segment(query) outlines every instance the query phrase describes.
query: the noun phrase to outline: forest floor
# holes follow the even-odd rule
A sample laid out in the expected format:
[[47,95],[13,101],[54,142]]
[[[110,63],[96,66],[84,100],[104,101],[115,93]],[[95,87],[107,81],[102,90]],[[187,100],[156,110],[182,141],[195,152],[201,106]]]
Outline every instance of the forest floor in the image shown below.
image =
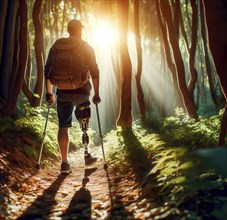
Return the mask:
[[[106,171],[103,167],[102,155],[100,146],[92,148],[92,154],[100,159],[91,167],[85,167],[83,159],[83,148],[75,152],[70,152],[69,159],[73,171],[70,175],[60,175],[60,162],[56,160],[38,171],[34,167],[37,161],[32,161],[27,158],[23,152],[22,146],[22,142],[31,142],[32,138],[25,135],[20,135],[15,138],[12,133],[13,140],[10,136],[0,136],[0,219],[96,219],[153,219],[156,214],[155,212],[158,201],[153,199],[144,197],[140,186],[135,180],[133,172],[129,169],[127,173],[121,174],[114,170],[109,166]],[[150,212],[151,208],[154,212]]]

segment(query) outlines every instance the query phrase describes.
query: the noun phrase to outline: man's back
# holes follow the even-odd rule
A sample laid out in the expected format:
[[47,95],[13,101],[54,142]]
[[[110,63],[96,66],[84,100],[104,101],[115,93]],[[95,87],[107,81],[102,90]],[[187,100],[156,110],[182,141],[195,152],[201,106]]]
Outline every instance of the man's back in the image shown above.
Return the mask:
[[80,38],[76,37],[69,37],[67,38],[62,38],[56,41],[53,45],[51,49],[52,53],[51,64],[48,74],[50,80],[53,85],[60,89],[76,89],[85,85],[89,78],[89,74],[88,67],[86,63],[85,53],[85,49],[84,47],[86,43]]

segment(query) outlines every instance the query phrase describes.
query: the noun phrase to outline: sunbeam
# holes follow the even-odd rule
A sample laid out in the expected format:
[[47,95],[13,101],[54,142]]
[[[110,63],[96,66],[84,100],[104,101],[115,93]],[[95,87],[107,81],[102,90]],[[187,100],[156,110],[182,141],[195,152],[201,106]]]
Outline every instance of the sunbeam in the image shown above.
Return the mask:
[[[115,128],[119,110],[119,103],[121,92],[121,69],[120,54],[118,38],[118,30],[112,21],[97,20],[93,15],[89,14],[89,20],[84,29],[84,39],[88,41],[92,46],[94,48],[100,71],[100,96],[102,100],[100,104],[100,110],[101,124],[105,133]],[[167,100],[172,100],[171,81],[170,74],[166,71],[167,67],[163,66],[162,57],[160,50],[160,44],[156,41],[142,38],[142,51],[143,60],[142,67],[141,86],[144,93],[144,100],[148,117],[152,109],[154,111],[154,105],[150,105],[154,103],[156,108],[160,108],[165,103],[166,106]],[[139,110],[135,77],[137,72],[137,54],[136,49],[135,36],[133,32],[128,32],[128,46],[132,67],[132,115],[134,120],[139,119]],[[96,117],[91,117],[91,123],[93,127],[97,127]],[[92,115],[95,115],[95,109],[92,104]],[[147,44],[149,44],[149,50]]]

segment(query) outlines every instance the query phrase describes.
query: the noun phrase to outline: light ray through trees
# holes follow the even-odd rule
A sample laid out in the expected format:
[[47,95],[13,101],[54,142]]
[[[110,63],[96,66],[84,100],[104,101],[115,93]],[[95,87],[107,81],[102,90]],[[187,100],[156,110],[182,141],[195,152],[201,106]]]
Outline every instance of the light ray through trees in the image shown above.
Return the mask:
[[[83,30],[83,39],[85,40],[94,48],[98,65],[100,70],[100,96],[102,100],[99,106],[102,127],[104,133],[116,128],[116,122],[120,112],[121,89],[122,77],[122,67],[120,55],[119,31],[118,22],[116,19],[104,19],[96,16],[89,12],[86,17],[81,20],[84,27]],[[153,35],[152,37],[146,36],[148,37],[142,36],[141,40],[142,50],[142,67],[141,84],[144,95],[145,108],[147,117],[152,117],[154,113],[158,115],[162,110],[160,109],[165,109],[167,113],[171,112],[175,102],[173,95],[171,77],[168,68],[163,60],[164,58],[158,37]],[[139,119],[140,114],[137,96],[137,88],[135,79],[137,71],[137,55],[134,31],[130,29],[128,31],[128,45],[132,67],[132,112],[133,120]],[[94,104],[91,105],[92,115],[90,120],[90,124],[93,128],[97,129],[96,113]],[[66,25],[61,37],[68,37],[67,29]],[[77,14],[72,13],[70,19],[75,18],[79,18]]]

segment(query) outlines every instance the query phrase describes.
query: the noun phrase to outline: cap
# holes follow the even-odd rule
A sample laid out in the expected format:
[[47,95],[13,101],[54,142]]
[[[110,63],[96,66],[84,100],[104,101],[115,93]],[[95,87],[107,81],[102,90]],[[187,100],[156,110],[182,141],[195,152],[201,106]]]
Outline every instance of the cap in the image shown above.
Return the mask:
[[68,30],[75,30],[80,29],[84,27],[81,23],[80,20],[76,19],[74,19],[68,22]]

